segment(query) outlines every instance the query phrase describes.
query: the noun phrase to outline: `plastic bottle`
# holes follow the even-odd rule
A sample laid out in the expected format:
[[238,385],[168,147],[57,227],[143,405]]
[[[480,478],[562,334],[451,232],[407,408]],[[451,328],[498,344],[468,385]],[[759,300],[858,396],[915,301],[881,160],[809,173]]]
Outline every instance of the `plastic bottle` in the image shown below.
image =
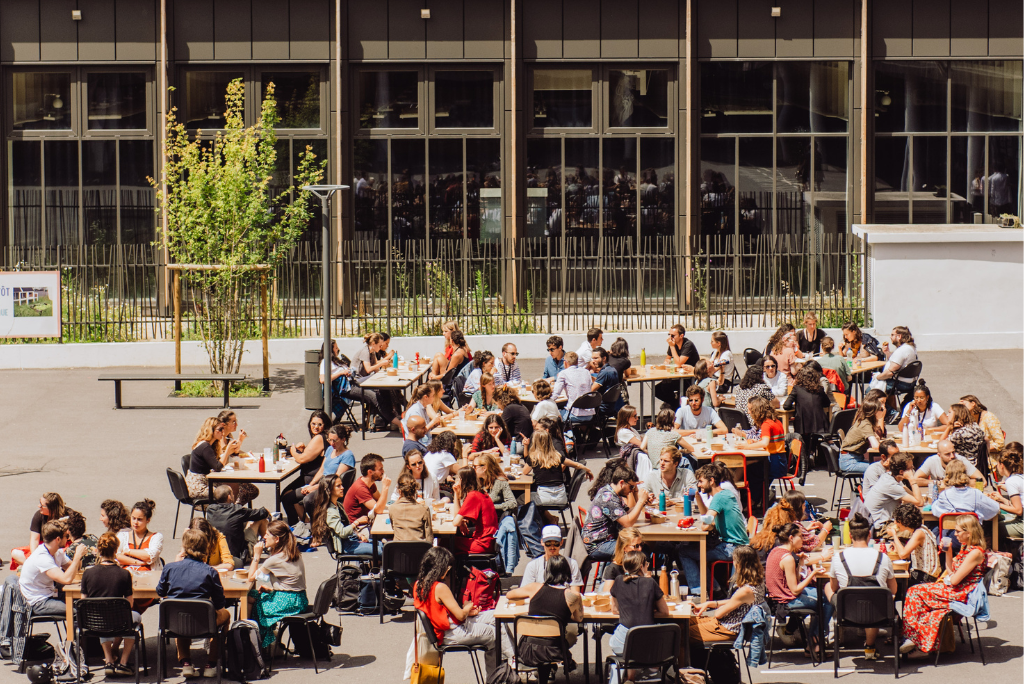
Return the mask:
[[663,513],[667,511],[666,504],[666,495],[663,489],[659,494],[658,500],[659,504],[659,511]]
[[691,516],[692,512],[692,503],[690,493],[686,492],[684,495],[684,499],[683,503],[684,509],[683,514],[687,517]]
[[419,352],[415,352],[415,361],[417,368],[419,367],[420,363],[420,357]]
[[714,436],[713,427],[709,424],[706,428],[706,435],[705,440],[709,447],[709,449]]
[[258,463],[258,472],[262,473],[266,472],[266,465],[264,456],[261,453]]
[[659,579],[659,586],[663,594],[666,596],[670,595],[669,577],[666,566],[662,565],[660,570]]
[[932,502],[936,501],[938,494],[938,485],[935,481],[931,481],[929,488],[929,494]]
[[910,443],[909,426],[905,424],[902,431],[902,445],[905,447],[909,447]]
[[680,590],[679,579],[679,572],[675,561],[673,561],[672,568],[670,575],[670,586],[669,597],[678,599]]

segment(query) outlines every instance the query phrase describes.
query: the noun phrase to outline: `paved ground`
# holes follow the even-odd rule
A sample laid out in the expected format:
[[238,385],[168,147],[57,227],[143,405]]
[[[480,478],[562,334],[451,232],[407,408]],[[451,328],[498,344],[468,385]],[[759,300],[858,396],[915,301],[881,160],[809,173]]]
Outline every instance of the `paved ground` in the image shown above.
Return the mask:
[[[217,400],[168,400],[169,387],[156,383],[126,384],[123,399],[128,405],[169,405],[177,408],[114,411],[111,385],[95,381],[96,370],[0,371],[0,488],[7,525],[0,529],[0,554],[6,561],[10,548],[27,543],[28,523],[41,492],[59,491],[70,505],[88,516],[91,531],[98,530],[98,505],[104,498],[119,498],[127,504],[148,496],[158,503],[152,527],[169,535],[175,508],[164,473],[167,467],[179,468],[180,456],[188,451],[203,417],[217,413]],[[938,402],[945,407],[965,393],[975,393],[1001,420],[1010,440],[1024,438],[1023,381],[1024,355],[1019,351],[922,353],[927,379]],[[411,616],[407,614],[380,627],[377,618],[343,616],[344,638],[323,680],[398,682],[411,632]],[[267,445],[280,431],[293,440],[305,439],[306,413],[303,409],[301,365],[273,367],[275,393],[271,398],[238,400],[239,420],[250,436],[247,446],[254,449]],[[983,672],[995,681],[1020,681],[1024,632],[1020,591],[992,601],[993,618],[982,631],[988,665]],[[807,682],[831,677],[831,667],[813,668],[796,652],[779,657],[771,673],[754,672],[754,680]],[[358,457],[372,451],[385,456],[388,475],[396,477],[401,465],[398,436],[377,434],[352,443]],[[311,593],[333,570],[333,564],[324,550],[304,555]],[[950,678],[978,672],[977,657],[962,649],[941,659]],[[871,671],[890,677],[891,660],[870,665],[850,651],[843,661],[844,668],[857,667],[856,673],[845,675],[860,681]],[[446,664],[450,683],[472,681],[465,656],[452,656]],[[296,682],[313,668],[294,660],[273,677],[281,683]],[[832,483],[824,472],[810,475],[807,494],[828,496]],[[902,669],[911,679],[923,681],[934,675],[934,665],[916,663]],[[151,663],[155,663],[156,610],[145,614]],[[6,662],[0,668],[0,684],[22,680]],[[540,361],[525,361],[524,377],[536,377],[542,369]],[[179,549],[179,541],[167,539],[164,557],[173,557]],[[272,492],[265,490],[260,502],[270,504]],[[577,672],[572,681],[583,681]]]

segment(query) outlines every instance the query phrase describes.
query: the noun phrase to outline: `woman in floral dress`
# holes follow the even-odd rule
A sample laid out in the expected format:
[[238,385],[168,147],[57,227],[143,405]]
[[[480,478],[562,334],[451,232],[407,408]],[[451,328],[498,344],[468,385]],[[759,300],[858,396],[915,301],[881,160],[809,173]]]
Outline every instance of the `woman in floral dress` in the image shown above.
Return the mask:
[[950,610],[950,602],[966,602],[971,592],[982,579],[986,568],[984,532],[976,517],[964,514],[956,519],[955,533],[962,546],[960,553],[953,557],[950,540],[944,540],[948,575],[941,581],[913,586],[907,592],[904,608],[904,634],[907,639],[899,650],[913,658],[924,658],[937,647],[942,619]]

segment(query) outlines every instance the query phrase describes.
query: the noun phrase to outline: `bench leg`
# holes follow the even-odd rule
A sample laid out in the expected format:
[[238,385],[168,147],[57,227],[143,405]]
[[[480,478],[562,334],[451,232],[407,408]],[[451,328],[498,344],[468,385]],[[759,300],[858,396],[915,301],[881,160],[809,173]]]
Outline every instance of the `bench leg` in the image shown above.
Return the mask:
[[121,396],[121,380],[114,380],[115,400],[115,409],[122,409]]
[[231,383],[230,381],[224,381],[224,399],[223,406],[225,409],[229,408],[229,395]]

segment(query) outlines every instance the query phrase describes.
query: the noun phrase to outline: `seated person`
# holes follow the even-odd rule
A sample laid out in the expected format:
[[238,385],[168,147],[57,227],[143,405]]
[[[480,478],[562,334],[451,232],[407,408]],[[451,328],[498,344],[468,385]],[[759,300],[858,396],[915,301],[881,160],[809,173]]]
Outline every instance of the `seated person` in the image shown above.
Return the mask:
[[549,417],[555,420],[561,420],[561,413],[556,403],[552,398],[552,391],[551,384],[544,380],[537,380],[532,385],[533,395],[539,401],[531,413],[531,419],[535,423],[544,417]]
[[411,450],[417,450],[422,453],[431,442],[431,438],[426,428],[426,422],[422,417],[414,416],[409,418],[406,423],[406,433],[402,448],[403,456]]
[[[918,486],[912,459],[907,454],[898,453],[890,458],[888,473],[884,473],[870,490],[864,494],[864,502],[874,527],[879,530],[892,516],[899,503],[910,503],[919,507],[925,505]],[[911,483],[909,488],[905,485],[903,481]]]
[[557,557],[562,558],[568,562],[569,578],[564,582],[565,587],[571,585],[581,591],[584,583],[578,564],[574,559],[560,556],[563,545],[563,539],[561,529],[558,525],[545,525],[542,530],[541,539],[544,546],[544,553],[531,561],[527,564],[522,577],[521,586],[543,581],[549,559]]
[[[832,594],[831,601],[834,609],[836,604],[836,592],[843,588],[851,587],[878,586],[887,588],[895,597],[897,586],[892,563],[887,554],[869,546],[872,529],[871,523],[859,513],[854,513],[849,522],[851,546],[836,553],[832,559],[829,574]],[[864,651],[866,660],[874,660],[876,656],[875,644],[879,630],[875,628],[866,628]]]
[[458,462],[462,457],[462,445],[455,433],[449,430],[443,430],[433,436],[423,455],[423,459],[427,470],[440,487],[447,487],[447,484],[458,470]]
[[990,497],[997,502],[1003,512],[1000,528],[1001,537],[1024,537],[1024,526],[1022,501],[1024,490],[1024,478],[1022,464],[1022,454],[1024,450],[1020,442],[1011,442],[1006,444],[999,454],[995,472],[1000,481],[995,492],[989,493]]
[[530,411],[520,402],[517,391],[510,386],[506,385],[496,389],[495,400],[501,411],[501,417],[505,424],[509,434],[513,440],[517,439],[521,441],[530,438],[533,432],[533,422],[530,415]]
[[682,406],[676,411],[674,419],[674,427],[684,435],[694,434],[697,430],[702,430],[709,425],[713,426],[715,435],[721,435],[726,434],[727,428],[714,409],[703,405],[704,397],[704,390],[694,384],[686,389],[686,406]]
[[[387,501],[387,492],[390,488],[392,480],[384,473],[383,458],[376,454],[368,454],[360,460],[360,477],[355,478],[345,493],[343,504],[348,520],[354,520],[367,515],[371,518],[384,512]],[[378,490],[377,482],[381,483]]]
[[[413,449],[403,454],[404,466],[399,475],[399,479],[404,475],[409,475],[413,480],[417,493],[415,498],[430,499],[439,498],[439,490],[436,482],[427,468],[421,451]],[[392,491],[390,499],[395,500],[398,496],[398,490],[397,485]]]
[[434,537],[432,528],[431,511],[422,503],[417,502],[417,488],[418,484],[411,474],[405,473],[399,476],[396,487],[399,495],[398,499],[388,507],[388,513],[394,534],[393,539],[397,541],[423,541],[432,542]]
[[583,471],[588,479],[593,480],[593,473],[584,465],[567,458],[554,448],[552,436],[547,430],[537,429],[529,443],[524,457],[523,474],[533,476],[531,501],[540,506],[568,506],[569,502],[565,484],[565,470],[570,467]]
[[864,473],[870,464],[867,453],[869,449],[877,447],[886,436],[885,419],[885,407],[883,403],[866,398],[855,414],[853,422],[842,443],[839,464],[841,471],[849,473]]
[[[519,639],[519,651],[522,664],[528,667],[538,667],[540,681],[547,681],[547,671],[551,666],[547,663],[563,661],[564,655],[576,642],[583,617],[582,597],[577,588],[569,585],[571,574],[569,559],[557,554],[547,559],[543,582],[524,582],[518,587],[508,590],[507,597],[511,600],[529,599],[530,603],[530,615],[555,618],[565,632],[565,644],[557,638],[523,636]],[[570,673],[575,667],[570,655],[570,662],[563,663]]]
[[[972,480],[968,477],[965,465],[959,461],[955,460],[946,465],[943,489],[932,503],[931,512],[937,517],[952,513],[973,513],[982,521],[989,521],[999,513],[1000,509],[997,502],[988,497],[972,485]],[[959,547],[951,530],[945,530],[940,537],[953,539],[955,553],[959,553]]]
[[945,487],[944,481],[946,474],[946,470],[952,461],[957,460],[963,464],[968,478],[978,482],[984,482],[985,478],[976,467],[965,458],[955,453],[953,445],[949,440],[940,440],[937,445],[937,450],[936,454],[929,456],[917,471],[916,476],[919,485],[927,486],[932,482],[937,482],[940,489]]
[[[612,652],[617,655],[623,654],[627,634],[630,628],[655,624],[654,616],[656,612],[664,614],[669,611],[664,595],[657,582],[651,575],[648,557],[641,551],[632,551],[625,554],[623,561],[624,574],[615,579],[610,591],[612,612],[619,616],[619,622],[616,626],[609,643]],[[610,684],[618,684],[618,671],[613,667],[609,680]],[[639,679],[634,671],[629,671],[627,675],[631,680]]]
[[308,531],[305,520],[307,513],[303,507],[302,501],[305,495],[300,493],[302,487],[311,483],[322,465],[327,448],[326,433],[331,425],[331,419],[320,409],[311,412],[307,427],[310,438],[308,443],[299,443],[288,447],[289,457],[299,464],[299,475],[282,489],[280,500],[290,526],[301,524],[296,531],[307,537]]
[[[226,630],[231,618],[230,612],[224,607],[226,603],[222,585],[216,570],[205,563],[207,552],[207,538],[200,530],[188,529],[182,535],[183,560],[169,563],[164,567],[156,588],[157,596],[169,599],[197,599],[210,601],[216,612],[216,626]],[[198,673],[192,666],[190,648],[192,639],[179,637],[176,641],[178,660],[184,677],[194,677]],[[208,679],[217,675],[216,663],[220,647],[221,637],[210,638],[206,669],[200,674]]]
[[609,593],[614,583],[615,579],[625,574],[623,563],[626,554],[632,551],[642,551],[644,543],[641,531],[635,527],[627,527],[620,531],[616,540],[614,554],[603,570],[602,577],[602,593]]
[[721,405],[722,401],[717,392],[718,388],[718,380],[709,373],[711,369],[707,360],[701,359],[694,367],[693,374],[696,385],[704,391],[704,396],[702,407],[710,406],[716,408]]
[[899,452],[899,448],[894,440],[890,439],[884,439],[879,444],[879,460],[872,462],[864,472],[862,482],[862,492],[866,494],[888,468],[889,462],[892,456]]
[[[746,531],[746,522],[736,496],[722,488],[722,472],[717,468],[706,465],[698,469],[695,475],[700,491],[711,496],[710,503],[706,504],[702,498],[698,498],[697,502],[700,512],[700,522],[704,531],[717,530],[718,542],[709,538],[706,548],[706,557],[708,561],[729,560],[736,547],[749,544],[749,538]],[[700,575],[700,565],[701,547],[696,544],[690,543],[681,545],[679,551],[680,564],[687,580],[687,585],[694,594],[699,594],[702,583],[706,578]]]
[[[666,447],[674,447],[686,454],[692,454],[692,449],[688,442],[683,439],[680,431],[673,426],[675,414],[671,409],[663,408],[655,417],[654,426],[647,430],[641,441],[640,448],[649,458],[651,454],[660,455]],[[691,457],[686,460],[692,467],[695,462]]]
[[12,549],[11,555],[12,569],[18,565],[23,565],[29,554],[33,553],[41,542],[42,525],[47,522],[59,520],[67,515],[67,509],[61,496],[54,492],[49,492],[40,497],[38,510],[34,513],[30,523],[30,537],[28,546]]
[[923,525],[921,510],[909,503],[899,503],[893,515],[894,522],[888,529],[888,534],[892,541],[893,548],[901,560],[910,559],[910,575],[909,585],[933,581],[941,573],[941,569],[936,539],[932,531]]
[[651,470],[643,480],[643,487],[657,499],[660,493],[665,492],[666,499],[681,500],[691,488],[696,488],[697,482],[692,470],[682,465],[682,456],[678,448],[674,446],[666,446],[661,449],[657,470]]
[[[617,370],[612,366],[608,365],[609,354],[603,347],[598,347],[592,351],[591,364],[593,383],[590,391],[596,391],[603,395],[619,384],[620,378]],[[621,396],[612,404],[603,403],[599,408],[600,415],[615,415],[619,409],[625,404],[625,400]]]
[[918,430],[922,432],[929,428],[934,428],[948,423],[948,419],[941,406],[934,402],[930,390],[923,379],[919,379],[914,390],[913,400],[904,407],[898,427],[901,432],[908,424],[911,430]]
[[428,417],[427,407],[433,403],[434,393],[429,383],[420,385],[413,390],[411,400],[402,420],[403,431],[407,435],[411,434],[407,421],[416,418],[422,419],[426,424],[426,431],[428,432],[442,423],[442,417],[439,415],[433,418]]
[[547,339],[546,345],[549,356],[545,361],[545,365],[542,377],[544,379],[554,380],[560,371],[565,368],[565,353],[563,348],[564,342],[562,338],[558,336],[552,336]]
[[[352,371],[350,366],[351,362],[346,356],[342,355],[335,340],[331,340],[332,349],[330,363],[330,383],[332,395],[332,411],[334,420],[340,420],[344,415],[346,409],[351,400],[348,396],[348,392],[351,387],[351,379]],[[327,371],[327,362],[324,358],[323,344],[318,354],[319,362],[319,381],[321,385],[325,385],[325,375]]]
[[[277,625],[282,618],[306,612],[308,608],[304,562],[293,534],[284,521],[276,520],[270,523],[262,541],[257,542],[254,547],[253,560],[249,569],[249,576],[259,580],[259,585],[250,590],[249,599],[255,608],[254,616],[259,627],[261,648],[267,649],[275,642]],[[269,557],[261,564],[260,558],[265,546]]]
[[347,425],[331,425],[327,432],[326,438],[329,445],[319,469],[313,477],[309,484],[302,486],[298,491],[302,496],[301,503],[304,511],[313,511],[315,500],[321,479],[326,475],[335,474],[342,475],[347,471],[355,468],[355,455],[348,447],[351,431]]
[[627,444],[632,444],[640,448],[642,444],[642,437],[636,428],[639,421],[639,417],[637,409],[631,405],[626,405],[621,408],[618,413],[616,419],[615,436],[616,446],[621,448]]
[[206,476],[211,472],[220,472],[227,464],[230,456],[228,452],[222,449],[222,438],[226,430],[226,425],[214,416],[205,420],[197,435],[192,449],[186,481],[190,498],[204,498],[208,495],[209,489]]
[[480,374],[478,389],[472,393],[468,408],[473,410],[478,409],[488,412],[493,412],[498,410],[497,404],[494,400],[495,386],[495,382],[494,375],[488,372]]
[[492,352],[486,351],[478,351],[474,354],[472,363],[473,367],[469,374],[463,387],[463,392],[465,396],[470,397],[481,387],[481,380],[484,373],[490,374],[493,380],[494,376],[494,366],[495,358]]
[[215,529],[224,535],[236,567],[240,567],[243,562],[251,557],[251,548],[265,533],[270,515],[265,507],[254,509],[236,504],[232,490],[228,485],[220,485],[214,488],[214,503],[208,507],[206,518]]
[[511,438],[506,426],[500,415],[490,414],[484,418],[481,429],[474,438],[469,449],[468,460],[472,462],[479,454],[490,453],[501,459],[508,455]]
[[552,391],[553,396],[558,397],[564,392],[567,402],[562,412],[562,419],[571,422],[589,422],[597,409],[577,409],[572,406],[578,398],[592,391],[594,382],[589,370],[579,364],[577,352],[566,352],[565,357],[565,368],[557,374]]
[[846,362],[846,359],[839,355],[834,353],[835,343],[831,337],[827,336],[821,339],[821,354],[814,358],[824,370],[829,369],[835,372],[842,383],[844,389],[850,386],[851,375],[849,367]]
[[493,374],[495,379],[495,387],[499,388],[509,383],[521,383],[522,380],[520,367],[516,364],[516,360],[519,354],[514,343],[509,342],[502,345],[500,358],[495,361]]
[[455,507],[458,511],[453,521],[453,525],[459,532],[453,540],[454,551],[457,555],[464,554],[487,553],[493,549],[494,539],[498,529],[498,522],[496,510],[488,492],[482,490],[478,482],[474,467],[463,467],[457,472],[453,488]]
[[[81,598],[125,598],[130,605],[134,602],[132,573],[120,566],[116,559],[116,554],[119,543],[114,533],[106,532],[97,540],[96,549],[98,559],[95,565],[85,570],[81,582]],[[129,661],[135,642],[135,637],[123,637],[124,647],[120,655],[120,663],[116,652],[122,641],[122,637],[100,637],[100,643],[104,658],[104,676],[133,676],[135,672]],[[141,615],[133,610],[132,617],[136,625],[141,619]]]
[[[205,562],[216,570],[233,570],[234,562],[225,536],[213,527],[206,518],[196,517],[190,520],[188,529],[198,530],[205,535],[207,542]],[[174,560],[178,561],[183,560],[185,556],[183,549]]]
[[147,570],[159,569],[162,563],[161,556],[163,545],[163,538],[162,533],[152,532],[148,529],[156,504],[148,498],[135,503],[130,512],[130,528],[121,530],[117,533],[120,543],[117,557],[119,562],[124,566]]
[[79,545],[85,546],[87,550],[81,565],[83,569],[91,566],[97,561],[96,550],[98,539],[95,535],[86,533],[86,519],[80,512],[68,509],[66,523],[68,532],[72,540],[65,553],[73,557]]
[[[607,483],[590,491],[591,503],[584,523],[582,536],[591,559],[605,561],[613,559],[620,530],[624,528],[633,527],[642,514],[649,498],[647,490],[637,486],[638,479],[634,471],[620,460],[608,474],[604,469],[599,482],[603,480]],[[635,503],[627,510],[626,501],[631,495],[635,497]]]
[[[806,568],[806,574],[800,571],[805,569],[802,551],[803,543],[801,526],[794,522],[774,528],[777,538],[776,545],[769,554],[766,563],[766,587],[768,592],[775,601],[793,608],[810,608],[817,609],[819,600],[815,582],[819,575],[819,571],[813,568]],[[809,633],[811,641],[810,650],[819,651],[822,645],[818,643],[817,613],[811,617]],[[830,584],[824,587],[825,598],[830,599],[823,603],[824,618],[827,623],[831,621],[833,607],[831,602],[832,590]],[[787,626],[783,631],[783,635],[790,636],[794,631]]]
[[[733,641],[738,633],[742,630],[743,619],[752,607],[765,604],[765,571],[756,551],[749,545],[737,546],[732,555],[733,573],[729,583],[733,592],[727,600],[709,601],[697,604],[695,618],[689,621],[689,639],[704,643],[719,641]],[[715,614],[711,616],[705,614],[709,609],[713,609]]]
[[31,609],[34,616],[54,616],[64,618],[67,609],[62,590],[55,585],[66,585],[71,583],[81,566],[81,562],[87,552],[87,547],[80,545],[70,560],[63,549],[71,542],[65,521],[54,520],[43,524],[40,544],[36,548],[28,557],[22,567],[18,581],[24,601]]
[[[315,510],[311,530],[316,535],[319,531],[321,540],[325,540],[327,530],[331,530],[330,543],[336,552],[352,555],[370,556],[374,551],[369,538],[369,517],[365,514],[353,520],[349,519],[345,511],[344,500],[345,493],[341,478],[336,475],[326,477],[322,485],[331,495]],[[319,529],[322,523],[324,530]]]

